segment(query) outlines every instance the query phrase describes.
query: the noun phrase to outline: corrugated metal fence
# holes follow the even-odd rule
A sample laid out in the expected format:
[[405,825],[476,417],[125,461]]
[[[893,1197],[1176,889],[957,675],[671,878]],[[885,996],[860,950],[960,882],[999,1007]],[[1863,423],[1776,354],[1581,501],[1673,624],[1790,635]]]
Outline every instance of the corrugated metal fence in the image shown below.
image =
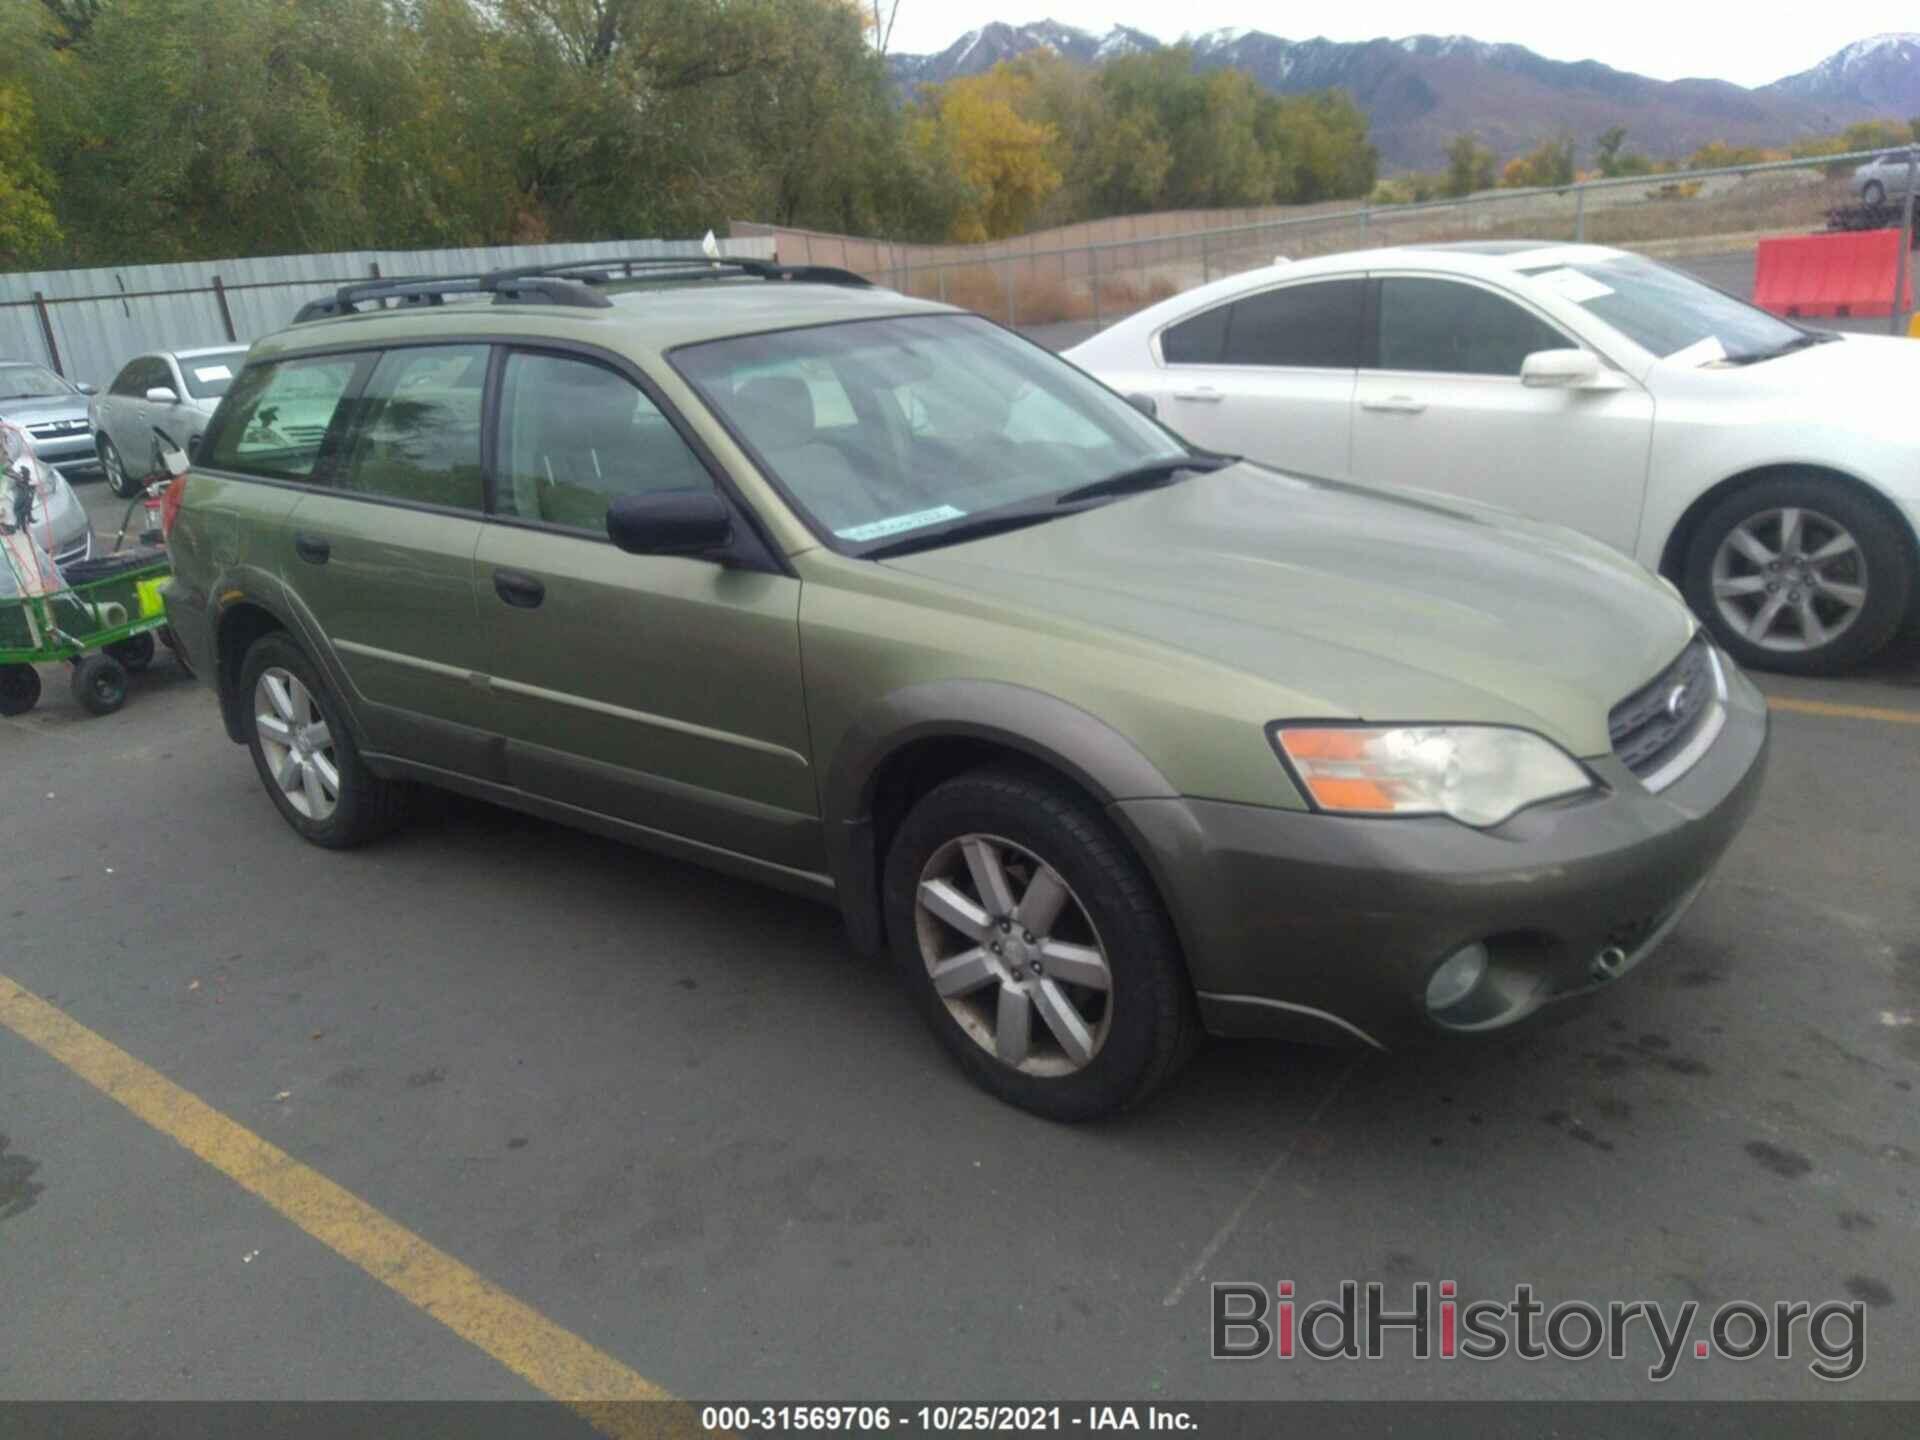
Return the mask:
[[[580,244],[411,251],[367,251],[78,270],[0,274],[0,358],[39,360],[71,379],[106,385],[128,358],[145,351],[250,340],[284,327],[304,302],[329,295],[341,285],[380,276],[457,274],[564,261],[700,255],[699,241],[634,240]],[[724,254],[768,259],[774,241],[757,237],[720,241]]]

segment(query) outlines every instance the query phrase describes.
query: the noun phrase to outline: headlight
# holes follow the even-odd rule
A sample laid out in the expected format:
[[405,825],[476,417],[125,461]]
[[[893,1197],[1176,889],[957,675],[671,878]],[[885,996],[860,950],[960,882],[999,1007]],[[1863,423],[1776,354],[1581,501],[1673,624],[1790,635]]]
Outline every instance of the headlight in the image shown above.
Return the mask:
[[1442,813],[1473,827],[1494,826],[1529,805],[1590,790],[1594,783],[1586,771],[1562,750],[1536,735],[1516,729],[1472,725],[1276,727],[1270,732],[1276,747],[1298,777],[1316,808],[1333,813],[1368,816],[1400,816]]

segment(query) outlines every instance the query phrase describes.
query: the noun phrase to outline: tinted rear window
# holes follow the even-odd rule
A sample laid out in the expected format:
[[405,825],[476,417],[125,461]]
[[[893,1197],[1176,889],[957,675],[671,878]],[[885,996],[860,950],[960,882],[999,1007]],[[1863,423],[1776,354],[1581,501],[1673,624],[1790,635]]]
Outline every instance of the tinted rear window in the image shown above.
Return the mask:
[[1259,366],[1350,369],[1358,367],[1364,281],[1357,278],[1296,285],[1266,292],[1233,303],[1223,353],[1224,363]]

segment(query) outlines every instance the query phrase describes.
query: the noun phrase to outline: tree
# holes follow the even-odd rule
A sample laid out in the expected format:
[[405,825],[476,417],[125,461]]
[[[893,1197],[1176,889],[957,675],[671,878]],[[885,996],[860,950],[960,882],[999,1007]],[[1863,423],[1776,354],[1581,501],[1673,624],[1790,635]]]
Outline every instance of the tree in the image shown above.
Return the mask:
[[1448,160],[1446,193],[1456,198],[1494,187],[1496,158],[1491,150],[1480,144],[1476,135],[1465,133],[1456,136],[1446,151]]
[[984,75],[963,77],[930,89],[913,123],[914,144],[929,158],[944,157],[965,184],[968,196],[952,223],[952,240],[970,242],[1013,235],[1023,229],[1042,201],[1061,185],[1063,178],[1050,157],[1058,135],[1050,125],[1026,120],[1018,110],[1032,83],[1002,63]]
[[1568,186],[1574,181],[1574,142],[1568,135],[1542,142],[1532,150],[1509,161],[1502,173],[1501,184],[1508,187],[1531,188],[1550,188]]
[[20,86],[0,83],[0,264],[23,265],[35,259],[61,239],[51,199],[57,186],[39,157],[32,100]]

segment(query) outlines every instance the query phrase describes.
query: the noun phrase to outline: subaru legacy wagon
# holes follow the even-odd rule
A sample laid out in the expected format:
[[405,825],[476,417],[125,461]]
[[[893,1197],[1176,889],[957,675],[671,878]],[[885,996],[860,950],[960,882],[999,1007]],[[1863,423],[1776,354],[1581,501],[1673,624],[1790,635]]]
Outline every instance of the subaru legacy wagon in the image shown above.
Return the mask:
[[1451,498],[1317,481],[1195,448],[1066,362],[979,317],[810,266],[656,261],[350,286],[253,347],[172,493],[170,621],[288,826],[321,847],[355,846],[396,825],[417,786],[441,786],[833,902],[856,948],[891,955],[911,996],[960,1066],[991,1093],[1052,1118],[1085,1119],[1136,1102],[1169,1078],[1202,1031],[1384,1047],[1498,1031],[1631,972],[1677,924],[1754,805],[1769,733],[1764,702],[1665,583],[1596,541]]

